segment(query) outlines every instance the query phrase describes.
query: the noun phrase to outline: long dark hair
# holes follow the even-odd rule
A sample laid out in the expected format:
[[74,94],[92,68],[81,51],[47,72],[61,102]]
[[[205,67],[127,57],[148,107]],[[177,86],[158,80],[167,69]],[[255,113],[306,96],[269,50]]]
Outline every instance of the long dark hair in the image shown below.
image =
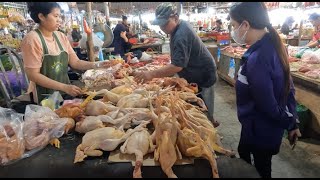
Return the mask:
[[38,14],[42,13],[45,17],[55,8],[57,8],[61,9],[60,5],[56,2],[27,2],[28,12],[29,10],[30,16],[34,21],[36,23],[40,23],[40,18],[39,20]]
[[289,95],[290,87],[290,69],[287,52],[285,47],[280,38],[280,37],[277,32],[272,26],[269,19],[266,7],[264,3],[265,2],[240,2],[242,3],[237,3],[232,6],[229,14],[232,19],[236,21],[240,24],[245,20],[249,22],[250,26],[255,29],[262,29],[267,28],[271,36],[271,39],[278,54],[282,64],[284,73],[285,81],[285,87],[284,91],[283,102],[286,103],[288,95]]

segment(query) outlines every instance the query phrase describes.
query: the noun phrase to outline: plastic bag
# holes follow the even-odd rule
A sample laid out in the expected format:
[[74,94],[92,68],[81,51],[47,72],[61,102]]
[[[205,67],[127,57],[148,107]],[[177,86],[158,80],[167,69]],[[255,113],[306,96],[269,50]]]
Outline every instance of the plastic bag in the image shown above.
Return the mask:
[[290,44],[287,48],[289,56],[291,57],[295,57],[302,48],[303,47],[294,46],[290,46]]
[[148,54],[145,52],[143,52],[141,58],[138,60],[143,61],[147,61],[152,60],[152,56]]
[[[92,35],[93,43],[93,45],[99,48],[100,49],[101,49],[104,43],[104,41],[102,41],[94,32]],[[80,47],[83,49],[88,49],[87,46],[87,34],[85,33],[82,34],[82,39],[80,41]]]
[[46,146],[49,142],[51,140],[55,138],[60,138],[64,133],[64,129],[67,122],[67,118],[61,118],[53,111],[49,108],[36,105],[27,105],[25,115],[25,120],[23,133],[25,141],[25,146],[27,150],[32,150],[25,156],[29,156],[37,152]]
[[0,165],[5,165],[13,163],[22,158],[25,151],[25,146],[23,136],[23,114],[16,113],[14,110],[0,107]]
[[320,50],[316,50],[318,51],[304,51],[306,52],[302,55],[301,60],[303,62],[310,64],[319,64],[320,62]]
[[298,58],[302,58],[302,57],[305,52],[312,51],[310,48],[302,48],[296,53],[295,57]]
[[48,98],[41,101],[41,105],[45,107],[49,107],[50,109],[54,111],[54,110],[58,109],[61,102],[63,102],[64,99],[62,97],[59,91],[56,91],[52,94],[48,97]]

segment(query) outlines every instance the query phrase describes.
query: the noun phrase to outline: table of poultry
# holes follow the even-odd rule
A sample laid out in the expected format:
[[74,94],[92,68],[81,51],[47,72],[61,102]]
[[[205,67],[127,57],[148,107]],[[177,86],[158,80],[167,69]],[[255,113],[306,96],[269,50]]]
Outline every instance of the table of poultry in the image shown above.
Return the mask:
[[[8,123],[4,127],[2,142],[4,147],[0,152],[0,163],[7,163],[0,171],[0,177],[149,177],[215,177],[259,177],[254,167],[235,157],[235,151],[224,147],[220,140],[219,132],[208,119],[205,113],[207,109],[203,100],[196,96],[198,89],[196,84],[189,84],[185,79],[176,77],[156,78],[148,82],[141,84],[136,83],[132,78],[133,66],[138,71],[157,69],[170,62],[170,57],[167,55],[153,56],[153,62],[142,67],[136,67],[116,60],[109,62],[110,68],[95,70],[89,70],[83,75],[84,87],[84,99],[65,100],[62,105],[56,109],[37,105],[27,105],[24,117],[24,122],[14,120],[10,122],[13,116],[4,117]],[[127,155],[133,157],[126,162],[119,159],[111,161],[117,151],[119,155]],[[30,152],[40,149],[41,150],[27,157]],[[179,163],[187,159],[193,160],[187,163]],[[22,117],[10,111],[17,118]],[[3,113],[9,111],[0,109]],[[147,160],[147,155],[152,157]]]
[[[71,134],[60,138],[61,144],[60,150],[50,145],[36,154],[13,164],[1,167],[0,174],[0,178],[34,178],[60,178],[64,177],[69,178],[113,178],[121,177],[126,178],[131,178],[134,167],[132,167],[131,163],[109,163],[108,160],[109,152],[105,152],[102,156],[98,157],[88,158],[85,162],[78,164],[73,164],[74,154],[75,156],[75,150],[78,144],[81,143],[81,136],[77,134]],[[218,156],[217,161],[220,178],[258,178],[259,176],[254,166],[250,165],[241,159],[222,156]],[[195,159],[195,163],[188,165],[174,165],[173,170],[179,178],[208,178],[212,177],[210,165],[205,159]],[[142,175],[144,178],[161,177],[167,177],[163,172],[159,166],[144,166],[142,169]]]

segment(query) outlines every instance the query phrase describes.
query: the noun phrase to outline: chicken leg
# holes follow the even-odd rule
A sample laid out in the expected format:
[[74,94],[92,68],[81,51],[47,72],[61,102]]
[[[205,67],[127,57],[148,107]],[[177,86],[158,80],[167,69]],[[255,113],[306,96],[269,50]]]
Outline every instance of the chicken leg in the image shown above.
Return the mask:
[[219,178],[217,164],[212,152],[198,134],[187,128],[182,129],[184,130],[179,130],[177,143],[182,153],[186,156],[203,157],[209,161],[212,168],[212,173],[214,178]]
[[133,173],[133,177],[136,178],[142,178],[141,173],[141,167],[143,163],[143,156],[149,153],[154,151],[154,146],[151,139],[149,132],[145,128],[144,130],[137,132],[133,133],[125,142],[120,148],[121,153],[128,154],[135,154],[136,158],[134,171]]

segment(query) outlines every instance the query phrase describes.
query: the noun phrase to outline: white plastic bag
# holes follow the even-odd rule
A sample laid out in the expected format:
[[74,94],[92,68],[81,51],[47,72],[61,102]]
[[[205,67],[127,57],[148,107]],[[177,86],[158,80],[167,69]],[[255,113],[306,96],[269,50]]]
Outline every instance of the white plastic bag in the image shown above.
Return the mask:
[[48,98],[41,101],[41,105],[45,107],[49,107],[50,109],[54,111],[54,110],[58,109],[61,102],[63,102],[64,99],[62,97],[59,91],[56,91],[52,94],[48,97]]
[[[99,47],[99,49],[101,49],[104,43],[104,41],[102,41],[94,32],[92,35],[93,41],[93,45],[97,47]],[[82,39],[80,41],[80,47],[83,49],[87,49],[87,43],[86,45],[87,39],[87,34],[85,33],[82,34]]]
[[138,60],[143,61],[148,61],[152,59],[152,56],[148,54],[145,52],[143,52],[141,58]]
[[25,146],[23,136],[23,114],[20,114],[11,109],[4,108],[0,107],[0,165],[5,165],[10,164],[17,161],[22,158],[25,151]]
[[308,51],[309,50],[305,51],[301,58],[301,61],[309,64],[320,64],[320,52],[319,50],[315,51],[310,51],[312,50]]
[[[64,129],[67,122],[67,118],[61,118],[53,111],[49,108],[36,105],[27,105],[25,113],[25,120],[23,133],[25,141],[25,146],[27,150],[33,150],[37,152],[46,146],[49,142],[51,140],[55,138],[60,138],[64,133]],[[36,152],[31,152],[30,155],[34,153]]]

